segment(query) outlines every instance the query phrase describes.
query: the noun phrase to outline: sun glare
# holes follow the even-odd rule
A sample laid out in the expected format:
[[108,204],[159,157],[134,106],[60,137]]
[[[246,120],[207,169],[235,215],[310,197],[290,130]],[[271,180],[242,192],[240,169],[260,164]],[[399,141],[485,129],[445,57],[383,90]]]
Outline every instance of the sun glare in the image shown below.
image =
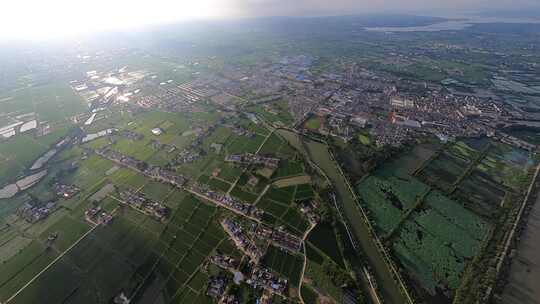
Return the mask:
[[91,1],[73,0],[8,0],[0,5],[0,38],[19,39],[42,39],[63,37],[83,33],[102,30],[119,29],[127,29],[140,26],[174,21],[213,17],[220,16],[220,5],[225,1],[215,0],[116,0],[95,0]]

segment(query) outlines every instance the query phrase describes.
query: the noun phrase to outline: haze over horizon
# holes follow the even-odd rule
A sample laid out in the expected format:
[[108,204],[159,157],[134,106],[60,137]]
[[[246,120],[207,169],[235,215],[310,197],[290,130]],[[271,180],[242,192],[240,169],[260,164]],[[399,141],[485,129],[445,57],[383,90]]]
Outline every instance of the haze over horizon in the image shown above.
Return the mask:
[[525,8],[540,8],[540,4],[533,0],[446,0],[437,2],[426,0],[410,0],[405,7],[401,0],[385,0],[376,2],[364,0],[335,0],[330,4],[325,0],[204,0],[179,2],[171,0],[138,1],[120,0],[115,1],[95,0],[90,3],[79,0],[57,0],[51,1],[25,0],[11,1],[4,3],[0,20],[0,39],[20,39],[25,40],[54,38],[95,31],[128,29],[149,25],[197,19],[254,17],[271,16],[309,16],[355,14],[403,14],[448,15],[466,12],[498,11],[512,10],[516,7]]

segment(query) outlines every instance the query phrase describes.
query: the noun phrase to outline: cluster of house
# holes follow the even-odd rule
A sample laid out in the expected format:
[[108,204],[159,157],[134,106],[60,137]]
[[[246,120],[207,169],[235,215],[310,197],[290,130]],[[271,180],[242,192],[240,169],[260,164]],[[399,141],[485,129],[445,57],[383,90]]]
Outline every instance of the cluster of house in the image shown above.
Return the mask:
[[261,224],[262,225],[258,225],[255,231],[255,236],[261,239],[268,240],[272,242],[275,245],[289,251],[294,253],[299,252],[302,246],[302,240],[296,236],[282,230],[272,228]]
[[208,200],[218,205],[220,205],[235,212],[246,216],[255,218],[260,219],[265,212],[261,210],[250,204],[245,203],[235,199],[228,195],[223,193],[211,190],[206,187],[195,184],[191,187],[191,191]]
[[187,180],[184,176],[180,175],[175,172],[156,166],[150,165],[144,162],[123,154],[119,152],[113,150],[108,147],[103,148],[95,151],[97,154],[114,162],[118,164],[139,172],[146,176],[158,181],[172,185],[179,188],[183,187]]
[[240,126],[232,125],[230,128],[234,135],[243,136],[250,138],[251,138],[255,137],[255,133],[248,130]]
[[39,221],[48,217],[56,206],[56,203],[50,202],[42,206],[35,206],[30,203],[26,203],[21,207],[17,210],[17,214],[26,221],[30,223],[34,223]]
[[176,146],[167,144],[164,144],[158,140],[154,139],[153,138],[150,142],[154,150],[164,150],[168,153],[172,153],[173,152],[177,149]]
[[354,117],[349,114],[345,114],[337,112],[334,112],[326,107],[319,107],[313,115],[307,114],[300,123],[309,121],[307,119],[317,119],[321,121],[319,128],[316,130],[310,129],[305,123],[304,128],[309,130],[326,136],[329,135],[340,138],[347,142],[352,139],[355,130],[355,126],[362,128],[366,125],[366,120],[362,121],[362,118]]
[[144,162],[118,152],[111,149],[107,146],[103,147],[103,148],[96,150],[97,154],[114,162],[118,164],[140,172],[142,172],[147,169],[148,165]]
[[206,294],[210,297],[214,299],[220,299],[224,293],[228,282],[227,278],[223,276],[214,276],[209,278],[207,290]]
[[94,225],[105,225],[109,224],[112,220],[113,216],[104,210],[103,210],[101,206],[95,206],[90,208],[85,211],[85,220]]
[[247,280],[247,283],[254,288],[261,288],[269,291],[272,293],[277,294],[284,295],[287,289],[288,284],[288,280],[277,276],[269,270],[265,268],[259,267],[261,268],[255,268],[252,272],[250,279]]
[[239,266],[239,262],[233,258],[229,256],[225,255],[215,255],[210,257],[210,262],[224,269],[232,270],[233,269],[237,269]]
[[124,130],[119,133],[119,134],[124,137],[131,140],[135,141],[139,141],[145,138],[144,137],[142,134],[141,134],[128,130]]
[[221,221],[221,225],[233,241],[237,247],[239,249],[245,254],[251,258],[254,263],[258,263],[265,253],[252,241],[241,226],[231,219],[226,218]]
[[160,182],[166,183],[179,188],[183,187],[187,181],[187,180],[184,176],[180,175],[175,172],[156,166],[148,166],[146,170],[142,173],[151,178]]
[[255,154],[249,153],[243,154],[235,154],[227,156],[225,159],[226,162],[229,162],[242,165],[261,165],[270,168],[277,168],[279,165],[280,159],[278,158],[266,157]]
[[192,163],[201,158],[201,154],[197,151],[196,151],[189,149],[185,149],[176,155],[174,162],[175,165],[187,164]]
[[[252,287],[257,289],[261,288],[270,293],[265,296],[264,294],[258,303],[271,303],[271,295],[275,293],[283,295],[287,288],[287,280],[280,278],[272,273],[271,271],[265,268],[258,267],[254,267],[248,277],[247,283]],[[215,255],[210,258],[210,262],[222,268],[231,272],[235,275],[235,283],[239,284],[244,278],[244,274],[240,273],[237,269],[239,266],[239,262],[230,256],[224,255]],[[233,295],[224,295],[218,303],[236,303],[237,298]],[[241,276],[240,280],[236,279]]]
[[120,197],[123,203],[152,217],[160,221],[164,221],[170,214],[170,209],[155,201],[148,199],[142,194],[130,189],[120,192]]
[[190,83],[185,83],[178,86],[178,87],[185,97],[187,99],[193,102],[196,102],[202,99],[207,98],[208,98],[217,94],[218,92],[214,90],[206,88],[194,82],[188,82]]
[[312,201],[301,203],[300,208],[301,213],[305,215],[308,219],[311,224],[316,224],[320,221],[320,217],[318,213],[316,211],[319,206],[318,202],[314,200],[310,200]]
[[227,295],[223,295],[221,299],[218,302],[218,304],[240,304],[240,301],[236,295],[230,294],[225,294]]
[[58,183],[53,184],[53,188],[57,196],[63,198],[68,199],[76,195],[80,190],[79,188],[73,185],[69,185]]

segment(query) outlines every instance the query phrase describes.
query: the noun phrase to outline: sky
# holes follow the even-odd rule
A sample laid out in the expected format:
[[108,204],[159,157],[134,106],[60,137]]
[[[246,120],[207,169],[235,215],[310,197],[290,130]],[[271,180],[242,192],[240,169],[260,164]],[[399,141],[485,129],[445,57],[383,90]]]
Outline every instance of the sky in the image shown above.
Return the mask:
[[538,6],[540,1],[536,0],[0,0],[0,38],[17,39],[39,39],[68,36],[87,32],[107,30],[121,30],[148,25],[195,19],[249,17],[265,16],[297,16],[381,13],[432,14],[446,15],[456,11],[476,11],[488,9],[517,9],[527,7]]

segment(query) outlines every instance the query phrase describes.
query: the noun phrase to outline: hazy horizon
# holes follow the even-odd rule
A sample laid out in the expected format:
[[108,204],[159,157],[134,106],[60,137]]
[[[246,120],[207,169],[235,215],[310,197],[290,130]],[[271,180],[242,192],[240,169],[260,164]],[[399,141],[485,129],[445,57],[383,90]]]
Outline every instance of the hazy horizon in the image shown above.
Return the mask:
[[209,19],[228,19],[252,17],[287,16],[309,16],[365,14],[398,14],[447,16],[457,14],[490,11],[515,11],[515,8],[540,8],[540,3],[532,0],[460,0],[435,2],[426,0],[410,0],[405,7],[401,0],[386,0],[375,2],[364,0],[335,0],[330,4],[325,0],[201,0],[181,3],[171,0],[137,1],[119,0],[112,2],[104,0],[95,0],[90,3],[79,0],[56,0],[50,1],[21,0],[8,2],[3,5],[3,15],[0,19],[0,39],[21,39],[26,40],[51,38],[98,31],[138,28],[149,25],[159,24],[190,20]]

